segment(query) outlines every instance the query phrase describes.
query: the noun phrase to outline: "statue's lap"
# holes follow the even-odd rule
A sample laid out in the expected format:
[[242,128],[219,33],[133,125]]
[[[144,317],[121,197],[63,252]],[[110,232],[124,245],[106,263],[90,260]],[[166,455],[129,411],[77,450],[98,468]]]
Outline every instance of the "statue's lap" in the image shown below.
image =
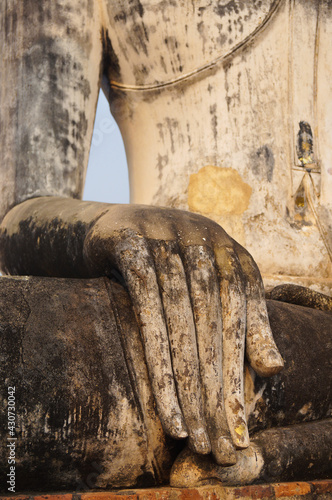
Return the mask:
[[[6,383],[3,388],[5,400],[10,386],[14,387],[16,414],[15,447],[17,491],[36,489],[68,489],[76,487],[87,477],[98,487],[119,487],[160,484],[168,481],[171,465],[180,446],[166,439],[155,411],[147,374],[141,364],[138,374],[134,369],[143,358],[143,351],[135,318],[126,292],[118,285],[106,279],[84,280],[22,277],[18,278],[0,278],[0,322],[3,362],[0,366]],[[329,367],[330,353],[328,348],[332,325],[330,313],[268,300],[269,317],[277,344],[285,360],[285,370],[271,379],[261,379],[248,370],[246,381],[246,402],[250,409],[249,424],[251,434],[273,426],[283,426],[328,417],[331,394]],[[7,450],[3,447],[0,468],[7,472]],[[4,439],[9,438],[7,426],[0,430]]]

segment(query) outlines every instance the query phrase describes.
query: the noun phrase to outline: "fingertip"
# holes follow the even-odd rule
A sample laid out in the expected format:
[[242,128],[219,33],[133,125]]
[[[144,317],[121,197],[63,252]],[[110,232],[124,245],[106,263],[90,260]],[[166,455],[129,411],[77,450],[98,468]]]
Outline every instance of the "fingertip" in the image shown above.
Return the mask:
[[171,437],[175,439],[183,439],[187,437],[188,437],[188,433],[183,417],[179,412],[171,417],[164,419],[163,427],[164,427],[166,433]]
[[260,353],[255,359],[251,359],[251,366],[259,376],[264,377],[269,377],[274,375],[280,372],[284,368],[284,363],[283,359],[281,355],[277,349],[273,348]]
[[172,419],[172,423],[174,431],[180,439],[188,437],[188,432],[183,418],[181,414],[176,414]]
[[260,324],[260,328],[256,328],[257,320],[253,321],[252,315],[248,316],[252,320],[248,322],[246,349],[247,357],[252,367],[259,376],[268,377],[276,374],[280,372],[284,366],[284,362],[275,342],[273,336],[267,316],[266,317],[266,321]]
[[195,452],[199,454],[209,454],[211,451],[211,444],[206,430],[202,426],[201,428],[195,429],[190,432],[189,437],[189,441],[188,443],[190,448]]

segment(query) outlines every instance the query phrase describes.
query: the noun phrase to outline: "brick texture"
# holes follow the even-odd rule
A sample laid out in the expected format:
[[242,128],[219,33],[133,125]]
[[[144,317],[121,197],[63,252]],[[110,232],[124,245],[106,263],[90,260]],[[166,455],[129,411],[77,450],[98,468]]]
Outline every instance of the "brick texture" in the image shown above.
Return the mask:
[[41,494],[11,495],[0,496],[0,500],[245,500],[253,499],[270,500],[268,499],[279,500],[285,499],[292,500],[328,500],[332,499],[332,480],[324,480],[321,481],[282,483],[267,485],[257,485],[237,487],[206,486],[198,488],[182,489],[166,487],[160,488],[127,490],[107,492],[67,493]]

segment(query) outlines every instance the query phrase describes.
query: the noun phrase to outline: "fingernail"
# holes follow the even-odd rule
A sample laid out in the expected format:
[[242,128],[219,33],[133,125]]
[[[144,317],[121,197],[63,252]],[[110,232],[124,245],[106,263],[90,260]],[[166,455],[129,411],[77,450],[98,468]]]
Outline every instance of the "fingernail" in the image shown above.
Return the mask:
[[207,454],[211,452],[211,444],[207,433],[205,429],[203,427],[192,431],[189,438],[189,444],[192,449],[197,453],[202,454]]
[[269,375],[273,375],[279,372],[284,366],[283,357],[282,359],[281,355],[278,350],[274,349],[270,349],[266,354],[264,357],[264,367],[268,374]]
[[278,350],[274,349],[271,349],[270,353],[271,357],[271,361],[275,366],[282,367],[284,366],[283,358],[282,357]]
[[216,444],[216,448],[212,450],[216,461],[220,465],[232,465],[236,464],[237,459],[236,458],[236,454],[230,437],[219,437]]
[[172,416],[171,423],[171,427],[172,437],[179,438],[177,439],[183,438],[187,438],[188,434],[183,418],[181,414],[176,414]]
[[242,448],[247,448],[249,445],[249,436],[247,426],[243,423],[242,423],[235,428],[235,438],[234,443],[237,447]]

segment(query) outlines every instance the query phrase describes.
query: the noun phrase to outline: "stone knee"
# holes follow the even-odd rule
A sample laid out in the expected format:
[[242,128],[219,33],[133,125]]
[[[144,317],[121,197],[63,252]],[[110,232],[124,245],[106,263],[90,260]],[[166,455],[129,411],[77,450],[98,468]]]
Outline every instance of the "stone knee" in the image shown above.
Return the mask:
[[[3,360],[0,370],[3,378],[2,399],[15,406],[12,435],[4,419],[0,431],[4,442],[13,442],[17,491],[44,489],[76,489],[85,484],[89,487],[123,487],[158,484],[167,480],[170,468],[170,454],[160,422],[156,414],[138,330],[129,299],[121,287],[110,283],[107,279],[81,280],[36,278],[1,278],[0,297],[0,337]],[[8,448],[3,446],[1,450],[0,469],[5,478],[8,471]]]

